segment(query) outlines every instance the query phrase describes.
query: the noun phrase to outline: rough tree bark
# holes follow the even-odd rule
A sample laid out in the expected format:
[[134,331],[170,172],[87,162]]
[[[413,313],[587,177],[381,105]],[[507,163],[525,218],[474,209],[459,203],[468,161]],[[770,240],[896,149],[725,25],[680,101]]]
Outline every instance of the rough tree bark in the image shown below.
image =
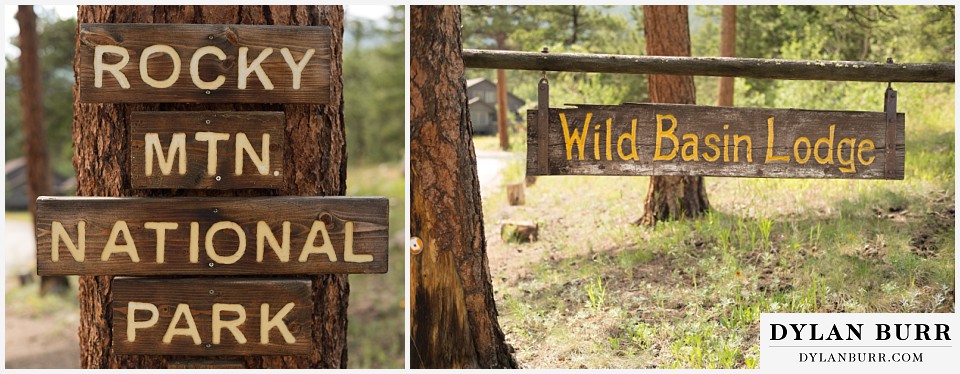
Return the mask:
[[[703,178],[698,176],[652,176],[650,180],[649,188],[645,199],[643,216],[635,223],[653,225],[659,221],[696,216],[709,209],[709,204]],[[687,6],[643,6],[646,54],[656,56],[690,56],[691,50],[688,22]],[[651,103],[661,103],[695,104],[696,99],[694,81],[690,76],[649,75],[648,91]]]
[[411,258],[411,368],[513,368],[517,366],[499,325],[487,259],[475,155],[472,143],[461,50],[460,8],[455,6],[412,6],[410,15],[411,129],[410,159],[411,181],[411,234],[422,238],[424,250]]
[[[23,117],[24,154],[26,165],[29,210],[35,225],[36,219],[36,197],[52,194],[52,177],[48,158],[44,122],[41,66],[39,60],[39,42],[33,5],[19,5],[16,17],[19,24],[19,41],[20,52],[19,63],[21,83],[21,101]],[[48,293],[63,294],[70,288],[65,276],[43,276],[41,280],[40,294],[44,295]]]
[[[346,179],[346,153],[343,117],[342,64],[343,9],[339,6],[79,6],[78,23],[158,23],[328,25],[332,29],[331,102],[327,105],[231,104],[85,104],[74,101],[73,141],[75,147],[74,166],[77,173],[78,196],[238,196],[281,195],[344,195]],[[225,110],[242,111],[261,110],[284,111],[286,116],[285,133],[287,147],[295,152],[284,152],[285,187],[277,191],[251,190],[234,191],[132,190],[128,173],[129,147],[127,141],[130,113],[137,110]],[[347,329],[346,316],[349,288],[346,275],[312,276],[314,308],[313,353],[305,356],[244,356],[243,360],[247,368],[345,368],[347,363],[346,335]],[[81,364],[82,368],[166,368],[171,360],[186,358],[179,356],[114,355],[111,351],[111,276],[84,276],[79,279]],[[79,61],[74,59],[74,70],[79,71]]]
[[[720,53],[721,57],[736,57],[736,5],[724,5],[722,9],[721,38],[721,49]],[[734,88],[734,77],[721,77],[719,83],[718,106],[733,106]]]

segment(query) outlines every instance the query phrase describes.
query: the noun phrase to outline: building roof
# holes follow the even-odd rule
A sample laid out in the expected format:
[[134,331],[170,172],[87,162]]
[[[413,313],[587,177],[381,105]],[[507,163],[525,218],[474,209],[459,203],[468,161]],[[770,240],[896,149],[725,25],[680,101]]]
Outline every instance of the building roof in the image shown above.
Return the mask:
[[485,78],[482,77],[478,78],[469,79],[466,81],[466,85],[467,87],[471,87],[487,79]]

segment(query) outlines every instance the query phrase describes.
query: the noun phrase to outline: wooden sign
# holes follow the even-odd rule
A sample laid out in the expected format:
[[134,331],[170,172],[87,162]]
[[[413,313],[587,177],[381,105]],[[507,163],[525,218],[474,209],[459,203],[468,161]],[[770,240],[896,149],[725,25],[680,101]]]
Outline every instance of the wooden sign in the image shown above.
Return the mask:
[[201,278],[156,279],[152,278],[116,278],[112,285],[113,334],[112,347],[115,354],[184,355],[204,356],[225,355],[288,355],[309,354],[312,349],[313,304],[310,280],[237,278],[228,280]]
[[[904,115],[898,112],[895,123],[888,129],[885,113],[724,107],[658,104],[625,104],[618,106],[581,106],[569,109],[549,108],[548,125],[547,173],[540,172],[537,110],[528,111],[527,175],[688,175],[742,177],[801,178],[904,179]],[[893,152],[886,152],[889,146],[894,147]]]
[[284,112],[132,112],[130,135],[131,158],[130,171],[132,188],[153,189],[160,188],[205,189],[280,188],[283,184],[284,130]]
[[180,24],[80,24],[78,57],[80,62],[79,81],[81,102],[139,103],[150,102],[236,103],[282,103],[327,104],[330,98],[330,28],[325,26],[279,26]]
[[236,275],[358,273],[383,273],[387,272],[388,240],[388,199],[380,197],[220,197],[144,198],[68,197],[41,197],[37,199],[37,271],[39,275]]

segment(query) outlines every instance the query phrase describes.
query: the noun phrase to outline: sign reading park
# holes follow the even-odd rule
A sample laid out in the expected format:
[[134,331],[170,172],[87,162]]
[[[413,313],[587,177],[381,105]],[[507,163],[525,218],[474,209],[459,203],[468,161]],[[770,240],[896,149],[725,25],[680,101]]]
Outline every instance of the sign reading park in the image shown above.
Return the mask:
[[[888,125],[885,113],[722,107],[658,104],[624,104],[617,106],[583,105],[568,109],[549,108],[548,117],[547,145],[541,144],[536,110],[528,111],[528,138],[527,175],[688,175],[744,177],[888,179],[904,179],[904,114],[897,113],[896,120]],[[542,146],[546,146],[546,160],[542,156]]]
[[118,354],[183,355],[205,356],[214,355],[289,355],[310,353],[312,348],[313,302],[311,295],[311,281],[294,279],[254,279],[246,278],[226,279],[200,278],[116,278],[112,284],[113,336],[112,343],[114,352]]
[[134,188],[154,189],[160,188],[229,189],[252,188],[279,188],[283,186],[284,112],[168,112],[132,112],[130,117],[131,183]]
[[85,23],[80,25],[78,58],[80,62],[79,77],[80,102],[142,103],[151,102],[238,103],[283,103],[324,104],[330,101],[330,28],[325,26],[270,26],[248,25],[160,24],[97,24]]
[[344,273],[383,273],[387,271],[388,241],[388,199],[380,197],[247,197],[241,198],[207,197],[166,198],[42,197],[37,200],[37,273],[41,275],[242,275]]

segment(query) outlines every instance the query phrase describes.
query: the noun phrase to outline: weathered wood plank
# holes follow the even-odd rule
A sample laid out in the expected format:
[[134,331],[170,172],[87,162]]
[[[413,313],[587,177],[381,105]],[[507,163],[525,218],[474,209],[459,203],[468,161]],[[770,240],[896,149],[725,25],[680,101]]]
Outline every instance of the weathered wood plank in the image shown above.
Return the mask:
[[239,359],[180,359],[176,360],[169,360],[167,364],[167,369],[245,369],[246,367],[244,361]]
[[263,279],[241,278],[230,279],[192,278],[163,279],[157,278],[118,278],[113,280],[113,332],[112,349],[117,354],[185,355],[204,356],[233,355],[288,355],[307,354],[311,352],[311,338],[313,301],[310,297],[311,281],[306,279]]
[[[82,23],[79,32],[79,82],[81,102],[145,103],[156,102],[231,103],[282,103],[327,104],[330,97],[330,28],[325,26],[281,26],[182,24],[104,24]],[[108,68],[117,63],[119,78],[110,70],[97,69],[95,65]],[[272,49],[260,63],[261,71],[254,70],[260,57],[268,48]],[[97,63],[97,46],[101,46],[102,66]],[[127,64],[119,65],[123,62],[122,51],[127,51]],[[98,88],[96,77],[101,70],[101,83]],[[149,46],[149,54],[147,61],[141,61]],[[301,71],[300,63],[309,56]],[[109,46],[121,47],[111,51]]]
[[464,65],[471,68],[609,73],[742,77],[769,79],[891,82],[934,82],[953,83],[955,79],[955,63],[895,63],[851,61],[794,60],[721,57],[688,57],[566,53],[550,53],[464,49],[463,54]]
[[[131,112],[130,150],[130,175],[132,188],[152,189],[165,188],[190,189],[212,189],[281,188],[283,181],[284,133],[284,112],[222,112],[218,111],[186,112]],[[213,172],[209,170],[211,148],[216,159]],[[183,149],[174,148],[174,154],[170,150],[176,136]],[[242,162],[241,174],[237,174],[236,165],[238,161]],[[213,142],[208,138],[225,136],[226,139]],[[259,170],[255,162],[264,162],[266,168]],[[167,162],[170,169],[163,171],[161,160]],[[267,137],[267,153],[263,151],[263,139]],[[252,158],[248,152],[251,148],[258,159]],[[185,157],[182,170],[180,157]]]
[[[689,175],[743,177],[792,178],[904,179],[904,114],[898,113],[894,132],[896,138],[888,143],[885,114],[877,112],[823,111],[788,109],[745,108],[659,104],[627,104],[618,106],[586,105],[571,109],[549,109],[549,175]],[[527,175],[538,175],[538,145],[537,111],[531,110],[527,114],[528,130]],[[895,147],[895,158],[888,161],[885,150],[889,144]],[[888,177],[884,172],[886,163],[892,163],[893,173]],[[561,113],[567,122],[567,134],[564,133]],[[771,120],[773,139],[769,140]],[[661,123],[658,133],[658,117]]]
[[[37,200],[37,266],[39,275],[229,275],[353,273],[383,273],[387,271],[388,250],[388,199],[380,197],[257,197],[235,198],[202,197],[165,198],[41,197]],[[53,246],[54,228],[58,234],[56,252]],[[284,238],[285,225],[289,225],[289,241]],[[78,258],[83,237],[83,262]],[[284,246],[289,250],[286,258],[280,257]],[[79,235],[81,221],[85,235]],[[55,252],[59,260],[52,260]]]

